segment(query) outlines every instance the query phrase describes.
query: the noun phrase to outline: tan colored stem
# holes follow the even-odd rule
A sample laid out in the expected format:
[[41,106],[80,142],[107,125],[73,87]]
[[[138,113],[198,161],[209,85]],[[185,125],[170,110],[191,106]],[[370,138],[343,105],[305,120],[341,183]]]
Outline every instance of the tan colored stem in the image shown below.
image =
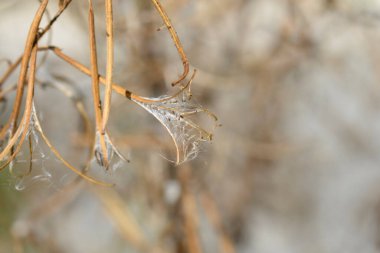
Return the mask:
[[55,16],[51,19],[47,26],[40,32],[40,38],[48,31],[49,31],[52,26],[64,11],[69,5],[70,4],[72,0],[66,0],[63,5],[60,5],[60,7],[58,11]]
[[106,18],[106,23],[107,45],[107,56],[106,79],[106,85],[104,99],[104,103],[102,123],[102,134],[104,135],[110,112],[111,103],[112,89],[112,83],[114,52],[114,47],[113,40],[114,42],[113,29],[113,11],[112,0],[105,0]]
[[21,149],[21,147],[28,133],[30,122],[32,110],[32,106],[34,94],[35,75],[36,69],[37,47],[37,44],[33,49],[31,53],[31,57],[30,72],[28,84],[27,95],[24,113],[21,124],[20,125],[15,133],[8,142],[6,146],[0,154],[0,161],[4,158],[10,153],[16,142],[20,138],[15,150],[8,158],[6,162],[0,167],[0,171],[13,160]]
[[7,70],[0,79],[0,86],[1,88],[3,84],[15,70],[19,65],[21,62],[23,57],[22,56],[18,58],[15,62],[11,64]]
[[[193,79],[194,75],[193,75],[189,82],[178,91],[172,95],[162,99],[154,100],[152,99],[139,96],[130,91],[115,83],[112,84],[112,89],[117,93],[133,101],[136,101],[144,103],[152,103],[163,102],[171,99],[175,97],[186,89],[191,83],[192,78]],[[59,49],[55,47],[49,47],[47,48],[40,48],[40,50],[52,50],[57,56],[71,65],[83,73],[87,75],[91,76],[91,70],[90,70],[86,67],[80,63],[69,56],[65,54]],[[106,80],[103,76],[99,75],[98,76],[100,83],[105,84]]]
[[183,72],[179,79],[173,82],[172,85],[174,86],[178,84],[186,78],[189,72],[189,62],[185,53],[183,47],[174,27],[167,14],[160,2],[159,0],[151,0],[162,19],[169,32],[174,43],[176,47],[183,64]]
[[[63,6],[60,6],[60,8],[56,14],[46,27],[37,35],[38,28],[39,22],[35,22],[36,19],[42,19],[43,12],[45,11],[41,11],[41,7],[42,8],[46,9],[45,3],[41,3],[39,9],[36,14],[33,22],[31,26],[35,30],[29,33],[30,34],[35,33],[36,35],[33,41],[28,38],[26,45],[37,43],[43,36],[52,26],[58,18],[68,6],[72,0],[67,0]],[[16,62],[9,67],[9,68],[0,80],[0,87],[9,77],[20,64],[24,61],[26,49],[23,55],[20,56]],[[15,116],[11,116],[8,120],[6,124],[1,128],[0,133],[0,139],[4,139],[7,132],[10,126],[16,127],[10,123],[14,122],[17,118],[19,112],[15,113],[15,105],[12,112]],[[14,104],[20,106],[21,101],[23,92],[23,87],[20,87],[20,85],[17,85],[17,92],[21,91],[16,99]],[[23,82],[19,80],[18,84],[26,82],[25,81],[25,76]],[[23,66],[20,71],[19,79],[22,73]],[[49,1],[44,1],[47,2]],[[26,76],[26,71],[25,74]]]
[[99,140],[101,151],[100,155],[101,157],[100,159],[103,166],[107,168],[108,166],[108,162],[107,147],[105,141],[105,136],[102,132],[102,109],[100,97],[99,84],[98,72],[97,53],[95,33],[95,28],[93,7],[92,0],[89,0],[89,16],[88,14],[89,29],[90,51],[91,65],[92,93],[94,101],[94,106],[96,126],[96,130],[99,135]]
[[22,57],[19,78],[17,84],[16,98],[13,105],[13,109],[9,118],[6,124],[0,132],[0,137],[3,138],[7,130],[11,127],[12,129],[12,136],[15,132],[15,127],[19,113],[22,102],[22,100],[24,89],[24,84],[28,68],[28,65],[33,47],[35,45],[38,32],[38,28],[48,3],[48,0],[43,0],[40,5],[36,13],[29,30],[25,46],[24,53]]
[[64,159],[57,149],[53,145],[47,137],[42,130],[41,126],[37,118],[35,118],[37,132],[38,130],[41,135],[42,139],[44,140],[46,144],[49,148],[54,154],[65,166],[78,175],[84,179],[95,184],[103,186],[110,187],[114,186],[114,184],[110,183],[103,182],[93,178],[83,173],[78,169],[76,168]]

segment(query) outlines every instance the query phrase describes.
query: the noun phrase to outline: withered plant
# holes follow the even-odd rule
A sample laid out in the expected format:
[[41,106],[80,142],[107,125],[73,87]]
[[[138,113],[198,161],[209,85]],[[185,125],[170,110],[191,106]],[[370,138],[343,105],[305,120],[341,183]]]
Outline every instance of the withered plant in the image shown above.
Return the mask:
[[[92,161],[96,161],[105,171],[112,169],[114,159],[121,159],[127,161],[112,143],[108,128],[108,121],[111,109],[111,104],[114,93],[124,97],[140,106],[152,115],[166,128],[174,143],[176,152],[176,156],[173,162],[179,164],[194,158],[198,154],[201,143],[212,139],[212,134],[194,121],[193,116],[199,114],[206,114],[212,121],[217,122],[216,117],[206,109],[192,101],[191,85],[196,73],[195,68],[190,75],[190,65],[180,40],[169,18],[160,2],[156,0],[151,1],[161,18],[171,37],[183,65],[183,73],[172,84],[174,90],[172,94],[152,98],[140,96],[129,90],[118,84],[113,81],[114,57],[114,34],[113,5],[112,0],[105,0],[106,48],[106,63],[105,76],[101,76],[98,61],[93,4],[92,0],[88,0],[88,29],[90,57],[90,66],[86,67],[73,57],[67,55],[60,49],[60,45],[42,44],[41,39],[52,30],[62,13],[69,8],[71,0],[60,0],[56,14],[50,18],[50,22],[44,27],[40,27],[41,20],[47,12],[49,0],[42,0],[31,23],[23,52],[19,58],[9,62],[9,66],[0,79],[0,99],[3,104],[10,103],[8,97],[11,93],[15,92],[15,98],[11,106],[10,116],[3,114],[1,118],[0,142],[1,146],[0,159],[1,163],[0,171],[8,169],[11,174],[18,178],[25,178],[32,174],[32,160],[35,144],[40,137],[57,159],[69,169],[81,177],[93,183],[108,186],[113,183],[101,181],[88,174],[91,169]],[[67,97],[73,101],[78,112],[84,123],[85,134],[90,154],[85,165],[81,168],[72,165],[57,149],[43,130],[36,105],[34,93],[39,89],[38,74],[39,68],[43,66],[46,53],[52,53],[76,69],[91,77],[92,88],[91,93],[95,118],[93,123],[82,100],[75,97],[71,91],[53,83],[51,86],[62,92]],[[29,156],[28,169],[22,173],[15,172],[14,165],[21,151],[26,144],[29,150]],[[19,68],[18,80],[16,84],[8,84],[9,77]],[[104,96],[101,97],[100,84],[104,85]],[[38,59],[42,59],[41,64],[37,64]]]

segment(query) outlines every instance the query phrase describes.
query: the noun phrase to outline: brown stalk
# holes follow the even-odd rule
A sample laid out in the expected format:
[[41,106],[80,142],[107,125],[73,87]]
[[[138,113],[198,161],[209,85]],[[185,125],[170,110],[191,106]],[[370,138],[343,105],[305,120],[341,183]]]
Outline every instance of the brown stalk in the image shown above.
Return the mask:
[[92,177],[87,175],[80,170],[76,168],[63,158],[63,157],[47,137],[43,131],[40,123],[37,117],[35,117],[35,124],[36,130],[40,133],[43,140],[44,140],[46,144],[56,157],[68,168],[79,176],[95,184],[103,186],[110,187],[114,186],[114,184],[110,183],[103,182],[93,178]]
[[[182,92],[189,88],[196,73],[194,69],[194,73],[190,79],[186,84],[182,86],[180,90],[173,95],[160,99],[154,99],[142,97],[138,96],[118,85],[114,83],[112,86],[113,90],[123,96],[135,102],[137,101],[143,103],[155,103],[164,102],[169,100],[177,96]],[[190,120],[184,117],[194,114],[202,112],[207,114],[211,118],[217,122],[217,117],[213,114],[207,110],[200,108],[190,112],[184,113],[181,117],[181,121],[186,123],[189,126],[198,130],[202,134],[201,139],[210,141],[212,138],[212,134],[203,129],[199,126]],[[92,75],[91,71],[87,68],[75,60],[68,56],[63,53],[60,49],[53,47],[46,48],[41,48],[41,50],[51,50],[59,57],[68,63],[82,72],[88,75]],[[178,144],[172,134],[171,130],[162,122],[161,122],[168,131],[172,138],[174,142],[176,149],[177,153],[176,164],[180,164],[180,148]],[[105,84],[105,79],[98,74],[98,78],[101,83]],[[156,107],[166,110],[172,110],[161,105]]]
[[[59,17],[68,6],[71,2],[73,0],[67,0],[60,8],[53,18],[50,21],[46,27],[40,32],[38,37],[36,39],[37,41],[41,39],[45,34],[48,30],[49,31],[52,26]],[[20,64],[23,58],[23,55],[21,55],[17,60],[15,63],[11,64],[7,71],[2,75],[4,76],[0,78],[0,88],[3,84]]]
[[31,134],[29,134],[28,139],[29,147],[28,145],[29,151],[29,165],[28,174],[30,174],[32,172],[33,168],[33,151],[34,153],[33,148],[33,139]]
[[16,98],[13,105],[13,109],[9,118],[6,124],[0,132],[0,138],[4,138],[4,136],[10,126],[12,135],[15,133],[16,125],[19,112],[21,106],[24,89],[24,84],[27,72],[29,60],[30,60],[32,50],[36,42],[36,38],[38,37],[38,29],[39,25],[48,3],[48,0],[43,0],[40,5],[36,13],[29,30],[25,46],[24,53],[22,57],[19,78],[17,84]]
[[[36,67],[37,49],[38,49],[36,44],[31,54],[30,75],[28,81],[28,87],[27,96],[24,115],[22,121],[22,123],[19,127],[16,132],[9,141],[7,145],[4,149],[0,154],[0,160],[2,159],[9,153],[19,137],[20,139],[16,148],[14,152],[10,155],[5,163],[1,165],[0,170],[4,169],[16,156],[20,151],[23,143],[29,131],[28,132],[31,120],[32,112],[34,107],[33,102],[34,93],[35,77]],[[63,164],[75,173],[85,179],[93,183],[104,186],[114,186],[111,184],[99,181],[83,173],[77,169],[69,163],[63,158],[59,152],[51,143],[42,130],[40,123],[36,115],[33,113],[33,118],[36,128],[40,133],[43,139],[47,145],[50,149]],[[10,173],[13,174],[12,168],[10,168]]]
[[39,9],[37,11],[28,33],[24,54],[18,58],[16,62],[10,66],[6,72],[0,80],[0,87],[9,77],[17,67],[17,66],[21,64],[19,79],[17,84],[16,97],[11,115],[6,123],[0,131],[0,139],[4,139],[7,132],[11,126],[12,136],[15,132],[16,122],[19,114],[19,110],[21,105],[21,101],[23,96],[24,83],[29,61],[31,48],[51,27],[58,18],[67,7],[72,0],[67,0],[58,12],[44,29],[38,35],[38,27],[44,13],[48,4],[48,0],[41,2]]
[[52,26],[57,20],[60,16],[65,10],[68,7],[72,0],[65,0],[64,3],[59,5],[59,9],[55,15],[50,21],[46,27],[40,32],[40,38],[48,31],[49,31]]
[[96,130],[99,136],[99,142],[101,150],[99,156],[100,154],[100,161],[102,165],[106,168],[108,168],[109,163],[108,159],[107,148],[105,140],[105,136],[102,132],[102,109],[100,97],[99,84],[98,72],[97,53],[95,33],[94,14],[93,9],[93,5],[92,0],[89,0],[89,16],[88,14],[89,29],[90,51],[91,63],[92,91],[94,106],[96,126]]
[[[161,99],[157,100],[154,100],[137,95],[130,91],[115,83],[112,84],[112,89],[117,93],[131,100],[135,100],[144,103],[154,103],[166,101],[171,99],[175,97],[185,90],[191,82],[188,83],[188,84],[184,86],[178,91],[172,95],[171,95],[166,98]],[[44,48],[40,48],[40,50],[52,50],[57,56],[71,65],[83,73],[90,76],[92,74],[90,70],[86,67],[77,61],[65,54],[58,48],[51,46],[52,47]],[[99,75],[98,76],[100,83],[105,84],[106,80],[103,76]]]
[[[15,151],[11,156],[8,163],[13,160],[17,153],[20,151],[22,143],[26,136],[28,132],[31,116],[31,112],[34,107],[33,102],[33,93],[29,90],[34,88],[35,73],[36,63],[36,56],[33,56],[33,63],[31,66],[31,75],[29,79],[28,91],[28,95],[26,105],[23,121],[25,121],[24,125],[25,127],[19,143]],[[36,129],[41,135],[46,144],[59,160],[67,167],[75,173],[85,179],[93,183],[104,186],[113,186],[113,184],[108,183],[97,180],[83,173],[68,162],[64,159],[57,149],[52,145],[50,141],[44,133],[41,126],[39,121],[36,115],[33,115]],[[18,136],[14,135],[8,143],[8,144],[4,149],[2,153],[0,153],[0,160],[2,159],[2,155],[8,153],[15,142]],[[22,134],[21,133],[21,125],[17,131],[18,135]],[[34,52],[33,53],[37,54],[38,49],[36,44]],[[98,96],[99,94],[99,88],[98,90]]]
[[[37,44],[33,49],[31,53],[30,66],[30,71],[28,84],[27,95],[24,113],[21,123],[17,130],[0,154],[0,160],[6,157],[5,156],[9,154],[14,146],[18,138],[21,137],[14,152],[10,155],[5,163],[1,165],[0,170],[4,169],[10,162],[14,159],[21,149],[23,143],[28,133],[32,111],[32,107],[34,94],[35,76],[36,68],[37,48]],[[12,174],[12,168],[10,168],[11,172]]]
[[21,62],[23,57],[22,56],[18,58],[15,62],[11,64],[7,70],[0,79],[0,86],[1,88],[3,84],[9,77],[18,66]]
[[[43,131],[40,123],[36,115],[32,115],[34,116],[34,126],[39,133],[40,133],[42,138],[45,142],[46,144],[56,157],[68,168],[79,176],[83,178],[88,181],[101,186],[111,187],[115,184],[103,182],[93,178],[80,171],[80,170],[76,168],[64,159],[63,157],[47,137]],[[17,146],[15,150],[5,163],[1,165],[0,170],[0,171],[4,169],[16,156],[20,151],[22,146],[23,141],[24,141],[28,131],[24,131]],[[33,109],[33,102],[31,108],[25,113],[29,113],[29,118],[32,114],[30,112],[32,107]],[[28,128],[30,120],[26,120],[25,124]],[[83,171],[87,171],[86,169]],[[1,160],[1,155],[0,158]]]
[[[28,141],[29,145],[28,144],[29,152],[29,167],[27,171],[22,173],[23,174],[15,174],[12,167],[9,169],[10,173],[11,174],[17,178],[22,178],[27,176],[31,174],[33,169],[33,139],[31,135],[29,133],[28,137]],[[0,166],[0,171],[4,169],[7,165],[11,163],[16,156],[20,151],[23,143],[25,140],[27,133],[26,135],[24,131],[25,136],[23,135],[20,142],[18,144],[15,151],[11,155],[8,159],[8,161]]]
[[54,83],[48,83],[46,84],[56,89],[72,100],[81,118],[84,125],[84,131],[86,134],[87,138],[82,140],[83,145],[84,143],[88,144],[90,140],[90,144],[85,146],[90,146],[89,158],[88,156],[86,168],[89,168],[93,155],[92,153],[94,148],[94,144],[93,131],[91,127],[91,123],[90,118],[87,112],[83,103],[84,102],[79,99],[75,98],[73,98],[71,93],[69,90],[57,85]]
[[151,0],[162,19],[169,32],[174,43],[176,47],[183,64],[183,72],[179,79],[171,83],[174,86],[178,84],[186,78],[189,72],[189,62],[185,53],[183,47],[179,38],[166,12],[162,6],[159,0]]
[[113,42],[114,40],[113,29],[113,11],[112,0],[105,0],[106,20],[106,24],[107,46],[107,56],[106,79],[106,85],[104,99],[104,103],[102,123],[102,134],[105,134],[106,127],[110,112],[111,101],[112,91],[112,85],[113,63],[114,46]]

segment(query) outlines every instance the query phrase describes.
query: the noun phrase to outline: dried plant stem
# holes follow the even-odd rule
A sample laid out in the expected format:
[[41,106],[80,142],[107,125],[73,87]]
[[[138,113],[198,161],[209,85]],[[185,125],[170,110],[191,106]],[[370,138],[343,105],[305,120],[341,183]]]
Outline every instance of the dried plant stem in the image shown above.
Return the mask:
[[[55,15],[50,21],[46,27],[40,32],[39,31],[39,35],[36,39],[37,41],[41,39],[45,34],[48,30],[49,31],[52,26],[68,6],[71,2],[73,0],[66,0],[64,6],[63,4]],[[20,64],[23,58],[23,55],[22,55],[12,64],[11,64],[7,71],[2,75],[4,76],[0,78],[0,88],[1,88],[3,84],[9,77]]]
[[50,30],[52,26],[57,20],[60,16],[65,10],[68,7],[72,0],[65,0],[63,5],[61,5],[59,6],[59,10],[57,12],[54,16],[46,26],[40,33],[40,38],[48,31]]
[[162,19],[169,32],[174,43],[176,47],[183,64],[183,72],[179,79],[173,82],[172,85],[174,86],[178,84],[186,78],[189,72],[189,62],[185,53],[183,47],[179,38],[166,12],[162,6],[159,0],[151,0]]
[[90,51],[91,63],[92,92],[94,105],[96,126],[96,130],[99,134],[100,154],[100,159],[99,159],[103,166],[107,168],[109,164],[106,144],[105,140],[105,136],[102,132],[102,109],[100,97],[98,72],[97,53],[95,33],[94,14],[93,9],[93,5],[92,0],[89,0],[89,16],[88,14],[89,29]]
[[[186,84],[180,87],[182,88],[173,95],[158,99],[152,98],[146,98],[138,96],[116,84],[112,84],[112,89],[116,92],[138,104],[145,109],[147,104],[153,104],[155,109],[165,111],[177,116],[174,120],[182,123],[186,126],[197,130],[200,140],[209,141],[212,139],[212,134],[206,131],[190,119],[186,118],[186,116],[202,112],[215,121],[217,121],[216,116],[207,110],[202,108],[196,108],[182,112],[180,108],[170,107],[170,100],[174,98],[177,102],[176,96],[181,96],[181,92],[189,92],[184,90],[189,88],[196,72],[195,72]],[[160,117],[157,117],[153,112],[153,114],[167,130],[174,142],[177,155],[175,163],[177,164],[181,163],[181,157],[184,157],[183,161],[187,160],[188,156],[182,156],[188,151],[187,147],[182,147],[183,141],[181,140],[178,141],[171,128],[167,124],[167,122]],[[47,48],[41,48],[41,50],[52,50],[56,55],[87,75],[92,75],[92,72],[87,68],[75,60],[65,54],[57,48],[53,47],[49,47]],[[98,74],[98,78],[101,83],[105,84],[105,79]],[[158,104],[160,103],[169,103],[168,106]],[[172,119],[168,119],[169,122]]]
[[11,64],[7,70],[0,79],[0,89],[4,83],[15,70],[19,65],[21,62],[23,57],[22,56],[18,58],[15,62]]
[[[112,83],[112,89],[117,93],[131,100],[140,101],[138,102],[147,103],[153,103],[167,101],[181,93],[181,92],[187,88],[190,83],[184,86],[178,91],[172,95],[169,96],[165,98],[161,99],[154,100],[137,95],[130,91],[115,83]],[[51,46],[49,47],[44,47],[39,49],[42,50],[52,50],[57,56],[71,65],[83,73],[87,75],[91,76],[91,70],[69,56],[65,54],[58,48]],[[101,84],[106,84],[106,80],[103,76],[99,75],[98,76],[99,80]]]
[[15,132],[17,120],[18,117],[24,90],[24,84],[28,68],[28,64],[31,56],[32,49],[36,42],[36,38],[38,37],[38,28],[48,3],[48,0],[43,0],[40,5],[36,13],[29,30],[25,46],[24,53],[22,57],[19,78],[17,84],[16,98],[13,105],[13,109],[9,118],[6,124],[0,132],[0,139],[4,137],[10,127],[12,136]]
[[73,97],[71,92],[63,87],[54,83],[50,83],[46,84],[56,89],[72,100],[81,118],[84,125],[84,131],[87,137],[81,141],[84,143],[90,148],[89,156],[87,160],[86,167],[87,168],[91,167],[90,166],[91,161],[93,157],[94,141],[95,141],[93,137],[94,133],[91,124],[90,118],[88,114],[82,101],[79,99]]
[[[27,95],[24,114],[20,125],[17,129],[15,133],[10,139],[0,154],[0,160],[3,160],[11,151],[15,144],[17,140],[21,136],[17,146],[14,152],[10,155],[5,163],[1,165],[0,170],[4,168],[13,160],[21,149],[23,143],[28,133],[32,111],[32,106],[34,94],[34,87],[36,67],[37,49],[37,45],[35,45],[32,50],[31,55],[30,73],[29,77]],[[11,172],[12,174],[12,168],[10,168]]]
[[[88,30],[90,53],[90,67],[88,68],[66,55],[59,49],[52,46],[38,48],[38,42],[52,27],[55,22],[73,0],[59,0],[59,10],[43,29],[39,28],[42,17],[46,13],[49,0],[40,0],[40,4],[31,24],[28,33],[23,54],[16,61],[9,65],[8,69],[0,78],[0,99],[5,101],[4,95],[16,89],[16,96],[10,115],[4,125],[0,130],[0,138],[3,147],[0,153],[0,171],[14,161],[24,146],[25,140],[29,138],[29,170],[22,175],[15,175],[14,166],[9,166],[10,173],[19,177],[24,177],[32,172],[33,164],[32,158],[33,154],[33,144],[31,134],[38,133],[51,151],[66,167],[81,177],[93,183],[105,186],[112,186],[113,184],[100,181],[87,174],[90,167],[91,161],[94,157],[94,153],[99,164],[108,170],[112,154],[120,155],[109,140],[106,129],[110,114],[113,90],[142,107],[159,120],[168,131],[173,139],[177,152],[177,163],[195,155],[198,151],[199,140],[211,139],[211,135],[187,117],[197,113],[205,113],[214,118],[212,114],[191,101],[191,94],[190,85],[197,71],[187,80],[189,69],[189,62],[176,32],[169,18],[159,0],[151,0],[160,15],[171,36],[183,64],[183,72],[177,81],[173,82],[173,86],[180,83],[179,89],[172,95],[166,95],[156,98],[141,97],[122,87],[113,82],[114,50],[113,11],[113,0],[105,0],[107,53],[106,72],[105,78],[99,74],[94,15],[93,0],[88,0]],[[65,91],[64,87],[55,86],[73,100],[77,109],[84,121],[86,133],[92,136],[90,156],[84,169],[78,169],[68,162],[53,145],[43,131],[34,106],[34,90],[37,82],[36,73],[38,69],[37,60],[37,54],[42,66],[46,63],[41,55],[47,56],[47,52],[40,53],[38,52],[51,50],[59,57],[79,70],[91,77],[92,83],[92,94],[95,117],[95,135],[91,123],[82,103],[75,98],[70,92]],[[196,224],[190,218],[189,214],[195,202],[194,197],[190,191],[184,198],[183,207],[186,218],[186,228],[190,243],[197,243],[194,234]],[[17,84],[2,89],[4,83],[19,66],[19,72]],[[105,84],[105,93],[103,98],[104,106],[101,99],[99,83]],[[190,252],[201,252],[196,247]]]
[[36,129],[41,135],[42,139],[44,140],[46,144],[49,148],[60,161],[68,168],[81,177],[95,184],[103,186],[110,187],[114,186],[114,184],[110,183],[103,182],[95,179],[90,176],[87,175],[76,168],[64,159],[57,149],[52,144],[43,131],[40,123],[37,117],[35,117],[34,122],[35,120],[35,125]]
[[[26,103],[25,110],[22,122],[16,132],[8,142],[6,146],[0,154],[0,161],[9,153],[19,137],[20,139],[16,148],[14,152],[10,155],[5,163],[1,165],[0,170],[4,169],[16,156],[19,152],[26,137],[27,136],[31,120],[33,115],[34,126],[41,135],[43,139],[47,145],[50,149],[63,164],[75,173],[85,179],[93,183],[104,186],[113,186],[113,184],[102,182],[95,179],[83,173],[79,170],[73,166],[64,159],[59,152],[51,143],[43,131],[39,121],[35,113],[34,108],[33,102],[35,79],[36,66],[37,50],[37,45],[35,45],[31,53],[30,75],[29,78]],[[10,168],[10,173],[13,174],[12,168]]]
[[114,50],[114,46],[113,41],[114,43],[113,26],[113,11],[112,0],[105,0],[106,20],[106,24],[107,46],[107,55],[106,78],[106,85],[104,99],[104,103],[102,123],[102,133],[104,136],[107,123],[109,116],[111,104],[112,88],[113,63]]

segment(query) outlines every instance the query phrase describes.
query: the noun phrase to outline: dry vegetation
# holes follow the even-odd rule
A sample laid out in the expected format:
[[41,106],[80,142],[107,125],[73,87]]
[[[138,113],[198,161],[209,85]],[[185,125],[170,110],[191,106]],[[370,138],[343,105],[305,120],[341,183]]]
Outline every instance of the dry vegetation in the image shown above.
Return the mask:
[[380,105],[378,68],[380,55],[377,45],[380,40],[379,20],[380,6],[376,1],[334,0],[302,1],[254,0],[212,0],[204,1],[174,0],[82,0],[38,0],[0,1],[0,64],[0,161],[0,253],[145,252],[232,253],[379,252],[379,181],[380,128],[378,113]]

